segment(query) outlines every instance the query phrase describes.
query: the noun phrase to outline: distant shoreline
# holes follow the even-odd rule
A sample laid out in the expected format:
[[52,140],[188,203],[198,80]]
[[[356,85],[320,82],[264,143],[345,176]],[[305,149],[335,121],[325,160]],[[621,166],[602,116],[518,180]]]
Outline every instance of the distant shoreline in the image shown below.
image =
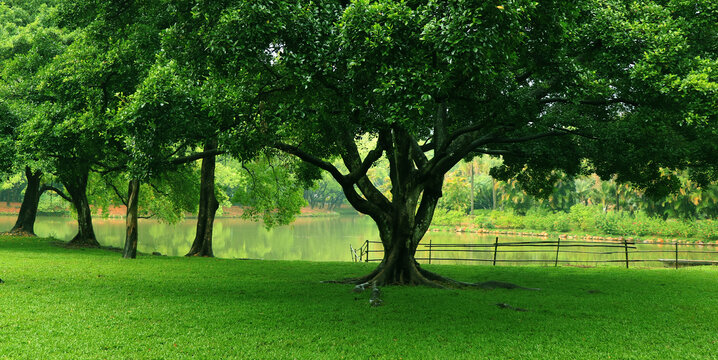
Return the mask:
[[[354,212],[352,209],[344,207],[336,211],[307,207],[303,207],[298,217],[325,217],[338,216],[347,213]],[[0,215],[5,216],[18,216],[21,204],[17,202],[0,202]],[[232,206],[230,207],[222,207],[221,212],[219,210],[216,218],[241,218],[242,212],[242,208],[238,206]],[[124,218],[126,213],[126,206],[112,206],[108,208],[109,218]],[[72,216],[64,210],[58,209],[59,211],[55,212],[39,211],[38,216]],[[197,214],[186,214],[185,218],[196,218]],[[95,213],[94,215],[100,217],[106,216],[101,213]]]

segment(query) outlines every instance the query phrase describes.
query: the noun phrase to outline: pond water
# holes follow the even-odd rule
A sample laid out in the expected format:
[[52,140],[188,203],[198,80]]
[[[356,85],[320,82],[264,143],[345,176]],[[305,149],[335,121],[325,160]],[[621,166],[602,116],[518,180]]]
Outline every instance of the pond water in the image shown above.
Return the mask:
[[[351,261],[350,245],[357,249],[367,240],[378,241],[378,231],[370,217],[353,215],[333,217],[299,217],[293,224],[266,230],[261,224],[239,219],[222,218],[216,220],[214,227],[213,245],[215,256],[222,258],[243,258],[276,260]],[[158,252],[171,256],[183,256],[189,249],[195,233],[196,219],[187,219],[177,224],[165,224],[155,220],[140,219],[138,250],[144,253]],[[598,265],[592,261],[612,260],[616,266],[625,266],[625,250],[622,245],[608,248],[562,246],[559,256],[559,263]],[[556,257],[556,245],[527,247],[499,246],[496,255],[498,265],[509,264],[525,264],[552,265]],[[494,246],[467,248],[472,252],[458,251],[454,248],[432,248],[432,264],[473,264],[492,265],[494,255]],[[487,245],[495,243],[496,235],[446,232],[428,232],[422,241],[422,245],[450,244]],[[76,222],[73,218],[39,216],[36,225],[36,232],[39,236],[55,238],[66,241],[72,238],[77,230]],[[104,246],[122,247],[124,243],[125,229],[124,219],[93,219],[98,241]],[[637,244],[637,249],[629,249],[629,260],[650,259],[675,259],[675,246],[666,244]],[[718,246],[679,246],[679,259],[701,259],[718,261]],[[545,241],[550,239],[499,235],[500,243]],[[15,220],[13,216],[1,216],[0,221],[0,232],[11,228]],[[370,244],[370,259],[381,259],[381,244]],[[420,246],[417,256],[423,264],[428,262],[429,253],[426,246]],[[634,262],[630,266],[663,266],[657,262]],[[586,254],[582,252],[601,252],[604,254]],[[562,244],[569,244],[569,240],[562,240]],[[633,253],[637,250],[649,252]],[[546,262],[532,262],[540,259]]]

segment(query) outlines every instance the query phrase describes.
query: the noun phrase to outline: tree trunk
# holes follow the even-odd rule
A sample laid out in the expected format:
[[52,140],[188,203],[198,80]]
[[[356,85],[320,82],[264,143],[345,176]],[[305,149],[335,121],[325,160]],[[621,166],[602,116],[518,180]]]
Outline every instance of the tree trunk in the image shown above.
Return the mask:
[[43,174],[40,170],[33,172],[30,167],[26,167],[25,170],[27,185],[16,223],[13,227],[10,232],[18,235],[35,236],[34,229],[34,224],[36,220],[41,192],[40,187]]
[[[216,212],[219,206],[215,193],[215,166],[216,160],[214,156],[207,157],[202,160],[201,175],[199,212],[198,214],[196,235],[190,250],[185,256],[196,256],[213,257],[212,241],[213,225]],[[216,140],[210,140],[205,144],[204,151],[212,150],[217,148],[217,144]]]
[[496,180],[492,178],[492,210],[496,210],[497,191],[496,188]]
[[[367,276],[341,280],[335,282],[357,284],[356,290],[362,291],[369,282],[373,287],[394,284],[421,285],[436,287],[452,286],[461,287],[468,286],[486,288],[521,288],[512,284],[492,281],[481,283],[465,283],[446,278],[423,269],[416,260],[415,255],[418,245],[429,228],[438,201],[442,196],[442,187],[445,174],[469,152],[474,141],[472,137],[461,138],[460,146],[446,147],[451,138],[446,135],[446,123],[443,119],[448,111],[441,103],[430,147],[434,152],[434,158],[429,159],[422,148],[408,131],[397,123],[379,130],[375,147],[362,159],[352,133],[340,134],[338,140],[343,150],[340,155],[349,173],[344,174],[335,166],[310,154],[295,146],[279,143],[275,147],[328,171],[341,186],[348,202],[358,211],[371,217],[377,225],[384,250],[382,262]],[[389,175],[391,183],[391,196],[387,197],[372,182],[367,175],[370,166],[384,155],[389,163]]]
[[69,194],[77,214],[78,228],[78,234],[68,244],[80,246],[99,247],[100,245],[96,238],[92,224],[92,216],[86,193],[88,177],[87,173],[63,182],[66,189]]
[[469,214],[473,216],[474,208],[475,204],[473,203],[475,202],[474,197],[474,163],[473,158],[470,163],[471,168],[470,169],[470,207]]
[[409,237],[404,234],[403,236],[398,234],[393,236],[385,231],[379,231],[392,237],[390,245],[385,249],[382,261],[376,269],[370,274],[357,283],[373,282],[378,286],[395,284],[410,285],[439,285],[426,278],[419,264],[415,259],[416,246],[411,244]]
[[136,258],[138,239],[138,203],[140,187],[139,179],[133,179],[129,181],[127,202],[126,221],[126,237],[123,252],[123,258],[132,259]]

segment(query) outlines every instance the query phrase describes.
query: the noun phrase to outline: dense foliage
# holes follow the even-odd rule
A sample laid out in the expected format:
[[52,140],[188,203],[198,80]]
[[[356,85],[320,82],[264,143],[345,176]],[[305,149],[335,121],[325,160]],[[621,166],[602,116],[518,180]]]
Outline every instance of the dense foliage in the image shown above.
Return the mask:
[[[447,174],[463,161],[482,155],[502,158],[491,170],[491,206],[506,202],[493,179],[544,199],[538,202],[564,211],[576,202],[593,203],[587,182],[576,183],[577,176],[595,174],[603,180],[634,186],[642,197],[655,198],[679,191],[681,184],[705,188],[718,179],[717,80],[718,6],[711,1],[655,0],[512,1],[500,4],[467,0],[334,0],[314,1],[262,0],[105,2],[85,0],[45,5],[20,1],[1,6],[0,18],[8,19],[2,29],[0,97],[0,151],[19,155],[10,157],[15,166],[25,165],[28,178],[51,172],[64,186],[77,212],[80,231],[74,242],[95,245],[86,190],[92,173],[128,181],[128,243],[136,223],[140,186],[202,159],[199,205],[201,219],[196,238],[211,248],[211,226],[218,203],[215,187],[216,156],[226,152],[251,170],[252,186],[239,182],[233,198],[252,206],[247,216],[264,219],[268,225],[290,221],[301,203],[298,184],[320,179],[324,170],[338,183],[348,203],[377,222],[386,257],[375,271],[355,282],[437,284],[448,280],[422,269],[412,257],[430,224],[437,206],[460,209],[467,189]],[[280,156],[281,172],[265,160],[281,153],[306,163],[299,166]],[[485,204],[489,194],[472,190],[467,194]],[[578,200],[567,196],[572,184]],[[697,209],[693,217],[712,216]],[[628,200],[616,200],[616,211]]]

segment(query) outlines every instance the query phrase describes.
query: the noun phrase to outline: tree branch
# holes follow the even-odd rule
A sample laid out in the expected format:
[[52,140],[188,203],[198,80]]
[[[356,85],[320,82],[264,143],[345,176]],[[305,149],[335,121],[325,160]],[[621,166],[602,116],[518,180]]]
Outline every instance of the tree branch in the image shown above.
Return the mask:
[[273,147],[286,153],[291,154],[299,158],[304,161],[320,168],[330,173],[335,179],[335,180],[341,184],[347,183],[345,176],[332,164],[328,162],[318,158],[306,152],[295,146],[283,143],[275,143]]
[[127,201],[122,195],[115,185],[107,181],[105,181],[106,184],[112,188],[115,194],[120,200],[123,204],[123,205],[128,206],[128,202]]
[[[318,167],[330,173],[340,185],[347,199],[356,210],[374,217],[379,214],[381,209],[376,205],[368,201],[359,195],[354,187],[355,183],[348,181],[344,175],[332,164],[316,157],[306,152],[295,146],[282,143],[276,143],[272,146],[279,150],[297,157],[303,161]],[[365,176],[359,179],[360,184],[367,177]]]
[[509,138],[493,140],[487,143],[500,144],[517,143],[526,142],[548,137],[559,136],[565,135],[568,133],[562,132],[547,131],[543,133],[526,136],[513,138]]
[[44,193],[46,191],[52,191],[67,201],[72,203],[72,199],[66,194],[61,190],[53,186],[49,185],[43,185],[40,190],[40,194]]
[[591,135],[586,134],[576,130],[572,130],[559,127],[551,126],[550,128],[555,130],[558,131],[564,132],[568,134],[571,134],[583,137],[594,140],[600,140],[599,138]]
[[182,157],[169,160],[169,163],[173,165],[178,165],[192,162],[197,160],[215,156],[225,154],[227,151],[216,149],[212,149],[214,150],[209,150]]
[[159,194],[165,197],[169,197],[170,194],[159,189],[156,185],[151,182],[148,182],[148,183],[152,189]]
[[[633,106],[637,108],[640,104],[634,101],[628,99],[622,98],[610,98],[612,99],[600,100],[581,100],[575,101],[579,104],[585,105],[602,106],[619,103]],[[563,103],[573,103],[574,101],[564,98],[544,98],[539,100],[540,104]]]
[[384,144],[387,140],[388,135],[388,131],[380,131],[378,140],[376,145],[374,149],[369,152],[359,167],[349,173],[346,177],[347,181],[354,182],[359,181],[357,180],[366,175],[368,171],[371,167],[382,155],[384,151]]
[[[360,154],[351,134],[345,132],[340,140],[345,151],[341,156],[344,163],[350,172],[355,172],[359,173],[363,166],[367,166],[367,171],[374,161],[369,162],[367,161],[362,162]],[[378,211],[389,208],[391,204],[389,200],[379,191],[364,172],[363,176],[357,178],[355,182],[349,184],[356,184],[366,199],[370,201],[373,206],[373,211]],[[390,142],[389,139],[390,134],[388,128],[384,134],[380,136],[378,140],[377,149],[381,147],[386,151],[385,145]],[[373,155],[378,157],[382,154],[378,149]]]

